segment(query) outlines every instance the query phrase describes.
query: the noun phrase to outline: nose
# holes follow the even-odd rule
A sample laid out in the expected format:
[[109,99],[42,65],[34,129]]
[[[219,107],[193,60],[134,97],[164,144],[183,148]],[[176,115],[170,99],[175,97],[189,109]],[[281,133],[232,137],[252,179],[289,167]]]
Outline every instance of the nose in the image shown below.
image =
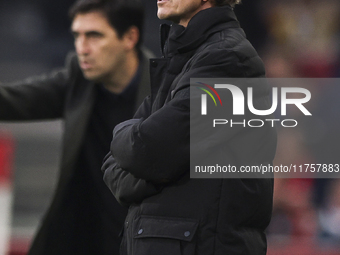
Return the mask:
[[88,55],[90,52],[90,48],[88,44],[85,36],[78,36],[75,40],[75,48],[78,55]]

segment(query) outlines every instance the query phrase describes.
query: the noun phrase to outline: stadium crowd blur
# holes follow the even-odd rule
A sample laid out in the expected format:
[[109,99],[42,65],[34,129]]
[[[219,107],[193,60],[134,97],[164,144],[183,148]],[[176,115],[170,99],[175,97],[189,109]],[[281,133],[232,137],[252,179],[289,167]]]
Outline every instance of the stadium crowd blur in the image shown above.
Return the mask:
[[[262,10],[268,34],[266,42],[261,49],[267,70],[267,77],[300,78],[326,78],[339,77],[340,73],[340,2],[336,0],[317,1],[313,0],[292,0],[288,1],[263,1]],[[340,252],[340,179],[320,179],[312,178],[310,179],[276,179],[274,193],[274,207],[273,218],[269,230],[270,236],[277,241],[281,238],[290,238],[290,244],[305,247],[300,250],[300,254],[321,254],[332,248]],[[331,86],[312,86],[308,88],[311,92],[314,99],[308,107],[319,118],[314,118],[312,123],[305,123],[293,129],[280,129],[277,154],[274,164],[281,165],[312,163],[318,164],[339,162],[339,152],[338,147],[340,140],[339,133],[340,121],[338,111],[340,107],[339,101],[336,97],[340,94],[340,84]]]
[[[340,0],[243,0],[243,4],[235,9],[244,30],[264,61],[268,78],[336,78],[340,76]],[[340,179],[289,179],[275,179],[273,219],[268,229],[269,254],[309,254],[340,254]],[[72,2],[68,0],[51,1],[47,0],[18,0],[14,1],[0,0],[0,76],[8,79],[21,78],[62,65],[66,54],[72,47],[72,38],[69,32],[70,23],[67,17],[67,11]],[[312,123],[303,123],[294,129],[278,128],[278,148],[274,165],[285,165],[307,163],[339,163],[340,125],[339,111],[340,107],[340,85],[336,86],[316,86],[309,88],[314,100],[308,106],[311,112],[321,117]],[[156,55],[160,55],[158,35],[158,27],[159,21],[156,16],[156,1],[145,0],[147,11],[144,44],[152,50]],[[23,65],[19,75],[18,66],[12,63],[25,63],[35,62],[36,65]]]

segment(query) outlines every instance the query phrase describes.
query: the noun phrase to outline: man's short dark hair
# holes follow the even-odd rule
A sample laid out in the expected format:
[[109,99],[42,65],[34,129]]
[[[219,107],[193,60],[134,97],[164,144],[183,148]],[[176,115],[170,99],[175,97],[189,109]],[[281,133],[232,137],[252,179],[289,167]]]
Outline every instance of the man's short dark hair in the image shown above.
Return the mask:
[[93,11],[99,11],[103,13],[107,18],[110,24],[116,31],[120,39],[131,26],[136,26],[139,30],[140,35],[139,40],[136,46],[138,49],[142,41],[144,14],[144,8],[139,0],[77,0],[71,7],[69,11],[69,16],[72,21],[77,14],[82,14],[87,13]]
[[221,6],[228,5],[235,6],[235,5],[240,3],[242,1],[240,0],[215,0],[215,5],[217,6]]

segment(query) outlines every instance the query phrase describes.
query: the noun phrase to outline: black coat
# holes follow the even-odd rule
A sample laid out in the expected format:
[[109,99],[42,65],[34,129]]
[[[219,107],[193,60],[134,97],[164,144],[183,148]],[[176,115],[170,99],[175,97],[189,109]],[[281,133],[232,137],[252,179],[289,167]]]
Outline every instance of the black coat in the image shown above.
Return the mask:
[[[70,190],[71,181],[75,174],[76,166],[82,144],[97,95],[96,84],[87,80],[83,76],[75,54],[71,54],[68,58],[66,67],[48,74],[29,78],[23,81],[19,81],[11,84],[0,84],[0,120],[12,121],[60,119],[64,119],[64,128],[61,163],[58,182],[53,200],[40,226],[29,252],[30,255],[75,255],[71,248],[88,224],[84,221],[81,228],[73,226],[79,215],[72,215],[64,205],[72,203],[79,207],[82,201],[88,200],[85,194],[81,201],[69,201],[71,189]],[[96,255],[103,252],[86,249],[97,245],[101,247],[105,254],[118,253],[120,241],[119,234],[121,230],[127,210],[119,205],[112,196],[112,202],[116,209],[110,220],[96,232],[96,239],[83,244],[85,250],[82,254]],[[152,55],[145,51],[142,64],[142,74],[139,84],[136,102],[137,107],[141,104],[144,98],[150,94],[148,60]],[[100,212],[104,208],[95,208]]]
[[[258,255],[266,253],[266,239],[264,231],[270,221],[272,205],[273,179],[190,179],[189,172],[189,127],[190,105],[189,94],[190,78],[233,77],[264,77],[265,72],[263,63],[245,36],[238,23],[231,6],[210,8],[200,12],[193,17],[186,28],[174,24],[169,31],[165,26],[161,31],[164,45],[164,58],[151,60],[151,83],[152,96],[146,99],[133,119],[117,125],[113,132],[111,151],[106,158],[102,170],[105,171],[104,180],[118,200],[123,204],[130,206],[125,225],[125,231],[121,254],[136,255],[165,255],[186,254],[209,255],[241,254]],[[225,152],[227,157],[234,161],[249,162],[249,158],[258,158],[257,162],[273,162],[276,146],[276,134],[273,128],[261,128],[251,132],[235,132],[228,142],[229,151]],[[259,91],[257,101],[268,96],[269,90]]]

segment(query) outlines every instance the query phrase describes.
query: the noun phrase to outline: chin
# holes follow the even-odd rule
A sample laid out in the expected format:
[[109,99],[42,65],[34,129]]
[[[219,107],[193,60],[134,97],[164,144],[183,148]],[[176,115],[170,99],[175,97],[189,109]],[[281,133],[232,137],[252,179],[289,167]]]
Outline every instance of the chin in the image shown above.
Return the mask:
[[84,77],[88,80],[92,81],[97,82],[99,79],[98,75],[88,72],[83,72]]
[[179,21],[179,20],[177,16],[173,14],[160,11],[158,11],[157,15],[160,20],[166,20],[171,21],[175,23],[178,23]]
[[165,19],[169,19],[170,15],[160,9],[159,9],[157,13],[158,18],[162,20]]
[[162,20],[163,18],[164,20],[163,15],[163,14],[159,12],[158,11],[157,16],[158,18]]

